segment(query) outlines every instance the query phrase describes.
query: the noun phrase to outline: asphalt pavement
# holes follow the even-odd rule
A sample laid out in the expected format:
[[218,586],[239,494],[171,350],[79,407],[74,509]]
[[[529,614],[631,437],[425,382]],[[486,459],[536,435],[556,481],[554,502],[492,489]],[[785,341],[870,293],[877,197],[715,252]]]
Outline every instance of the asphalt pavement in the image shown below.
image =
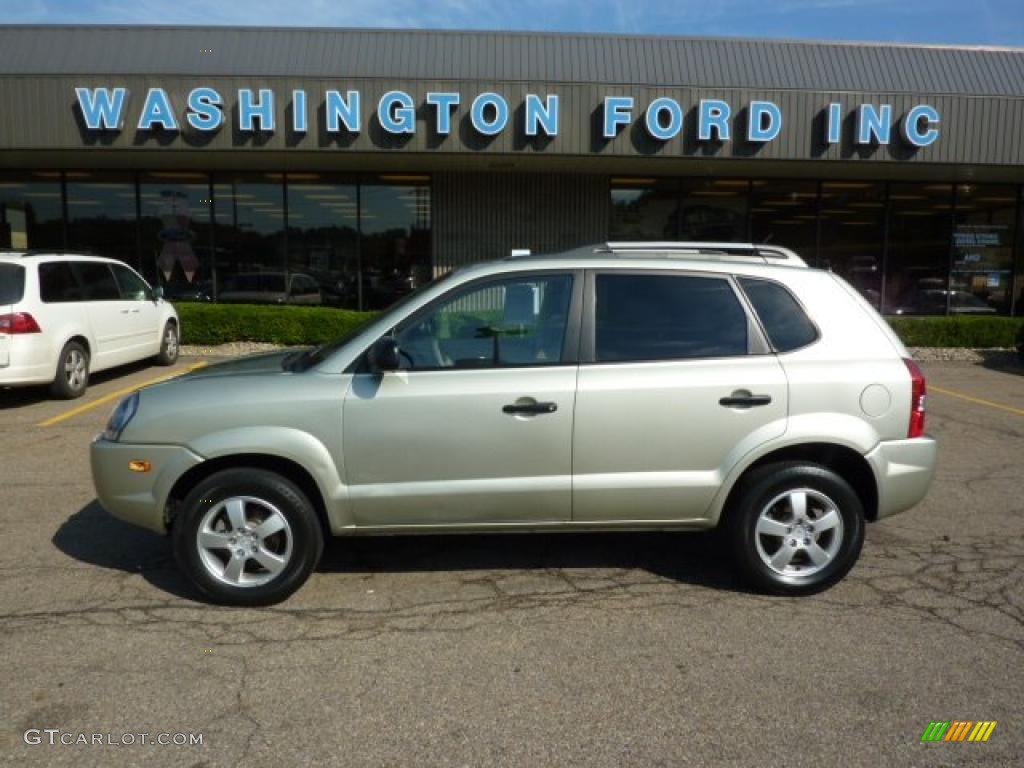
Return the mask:
[[[321,568],[289,602],[264,610],[228,609],[202,603],[178,574],[166,540],[110,518],[94,500],[86,450],[122,392],[169,372],[144,365],[98,377],[82,402],[53,402],[32,391],[0,392],[0,764],[37,766],[588,766],[1021,766],[1024,743],[1024,369],[929,363],[929,429],[940,441],[939,475],[926,501],[912,511],[869,526],[862,560],[845,580],[825,594],[799,599],[768,598],[745,591],[710,535],[644,534],[478,536],[336,540],[328,545]],[[922,732],[933,721],[997,721],[987,743],[920,743]],[[162,735],[201,736],[202,744],[150,744]]]

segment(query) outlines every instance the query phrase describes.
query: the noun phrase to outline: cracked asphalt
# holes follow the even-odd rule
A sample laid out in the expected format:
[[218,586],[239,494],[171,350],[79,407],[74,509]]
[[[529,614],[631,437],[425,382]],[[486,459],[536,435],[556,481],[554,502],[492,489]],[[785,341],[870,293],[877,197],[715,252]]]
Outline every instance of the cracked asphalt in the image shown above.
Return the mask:
[[[202,604],[176,572],[166,540],[109,518],[93,499],[86,444],[101,429],[113,402],[47,428],[37,424],[69,407],[28,392],[0,392],[0,761],[6,765],[369,766],[872,766],[1022,765],[1024,741],[1024,416],[938,393],[929,396],[929,430],[941,440],[938,479],[921,507],[869,527],[862,559],[847,579],[825,594],[796,600],[766,597],[744,591],[711,536],[630,534],[442,537],[339,540],[329,544],[320,570],[284,605],[255,611]],[[932,363],[925,370],[935,386],[1024,410],[1024,369]],[[24,743],[25,730],[49,728],[76,734],[202,733],[202,746],[66,746]],[[988,743],[918,743],[930,720],[997,720]],[[163,369],[139,367],[99,378],[87,400],[164,373]]]

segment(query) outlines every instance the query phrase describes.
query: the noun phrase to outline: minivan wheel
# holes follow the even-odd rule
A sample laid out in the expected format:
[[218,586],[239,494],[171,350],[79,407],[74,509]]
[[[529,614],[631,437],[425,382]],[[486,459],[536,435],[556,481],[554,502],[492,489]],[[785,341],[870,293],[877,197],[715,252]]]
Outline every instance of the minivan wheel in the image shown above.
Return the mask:
[[843,478],[824,466],[795,462],[768,465],[757,469],[744,481],[728,513],[728,531],[737,565],[751,584],[759,590],[780,595],[803,595],[824,590],[844,577],[858,559],[864,541],[864,518],[863,507],[857,494]]
[[287,598],[305,582],[318,563],[323,547],[323,535],[315,510],[303,492],[289,480],[268,470],[243,468],[217,472],[196,486],[183,502],[178,515],[172,523],[173,548],[178,565],[200,591],[215,602],[227,605],[254,606],[274,604]]
[[60,399],[74,399],[83,395],[87,389],[89,378],[89,354],[81,343],[74,341],[69,341],[61,351],[55,377],[50,387],[50,391],[53,397]]
[[168,321],[165,326],[162,333],[160,351],[156,358],[157,364],[165,366],[173,365],[177,360],[179,356],[179,335],[177,325],[173,322]]

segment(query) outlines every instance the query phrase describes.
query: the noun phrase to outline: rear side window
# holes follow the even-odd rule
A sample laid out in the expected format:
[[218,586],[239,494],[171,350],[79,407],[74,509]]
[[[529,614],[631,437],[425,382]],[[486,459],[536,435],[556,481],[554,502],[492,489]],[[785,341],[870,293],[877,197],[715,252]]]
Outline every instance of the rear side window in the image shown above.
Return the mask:
[[106,263],[94,262],[74,262],[73,267],[82,285],[85,300],[92,301],[113,301],[120,300],[120,291],[111,271]]
[[739,281],[759,317],[773,347],[777,352],[786,352],[808,345],[817,339],[818,335],[817,329],[796,300],[788,290],[780,284],[770,281],[741,277]]
[[23,298],[25,281],[25,271],[22,266],[13,264],[0,263],[0,305],[8,305],[20,302]]
[[596,279],[595,336],[595,355],[598,362],[665,360],[746,355],[748,351],[747,316],[727,279],[673,275],[599,274]]
[[40,299],[45,303],[60,303],[82,301],[82,291],[68,262],[50,262],[40,264],[38,268],[40,288]]

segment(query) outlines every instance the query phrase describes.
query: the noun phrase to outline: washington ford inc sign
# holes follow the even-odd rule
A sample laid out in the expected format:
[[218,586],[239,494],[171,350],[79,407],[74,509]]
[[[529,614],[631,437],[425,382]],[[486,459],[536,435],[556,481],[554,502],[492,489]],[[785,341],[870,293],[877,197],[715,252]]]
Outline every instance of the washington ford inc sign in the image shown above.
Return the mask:
[[[509,129],[531,136],[557,137],[560,127],[559,95],[527,93],[514,121],[508,100],[498,93],[485,92],[466,99],[458,92],[427,92],[424,101],[433,130],[441,136],[452,132],[454,113],[467,107],[471,128],[484,137],[496,136]],[[739,139],[760,145],[775,140],[785,128],[785,114],[774,101],[753,100],[741,107],[742,120],[734,119],[733,105],[721,99],[701,99],[695,111],[697,140],[724,142]],[[217,132],[225,123],[225,97],[211,86],[191,89],[183,105],[175,105],[163,88],[148,88],[137,114],[135,130],[177,132],[186,126],[199,134]],[[935,108],[924,103],[914,106],[901,115],[894,115],[892,104],[862,104],[856,107],[852,122],[853,142],[858,145],[889,144],[896,132],[910,147],[925,147],[939,140],[941,117]],[[639,121],[652,139],[663,142],[675,138],[684,128],[684,106],[677,100],[663,95],[642,106],[633,97],[611,95],[603,98],[595,127],[604,139],[613,139],[623,128]],[[99,88],[77,87],[75,91],[82,120],[89,131],[122,131],[128,114],[129,90],[123,87]],[[238,132],[247,133],[272,133],[277,130],[277,94],[271,89],[239,89],[235,94]],[[359,90],[326,90],[321,111],[325,132],[359,134],[367,116]],[[385,133],[408,136],[417,132],[417,103],[409,93],[397,89],[384,93],[370,108]],[[849,110],[835,101],[824,108],[820,140],[826,144],[840,143]],[[301,135],[309,130],[310,104],[304,89],[291,91],[290,129]]]

